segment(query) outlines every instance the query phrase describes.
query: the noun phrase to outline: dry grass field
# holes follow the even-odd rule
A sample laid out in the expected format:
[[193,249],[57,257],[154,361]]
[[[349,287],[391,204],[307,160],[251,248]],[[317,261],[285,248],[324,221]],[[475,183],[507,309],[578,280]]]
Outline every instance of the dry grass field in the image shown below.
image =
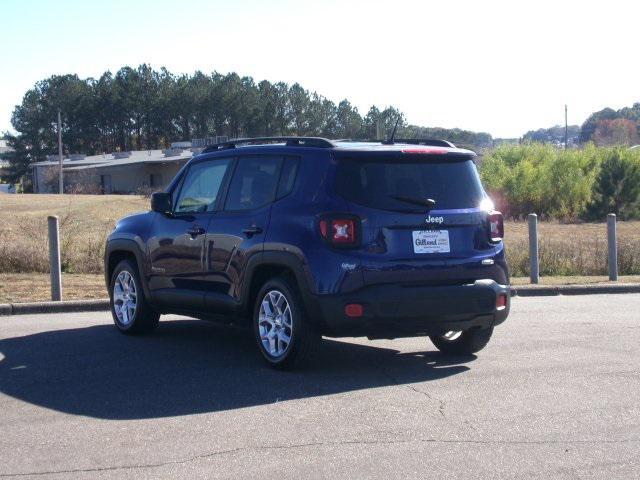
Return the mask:
[[[50,281],[50,274],[40,273],[34,273],[12,274],[0,273],[0,303],[10,303],[51,300]],[[108,297],[103,274],[62,274],[63,300],[103,299]]]
[[[0,200],[0,214],[3,220],[0,230],[0,273],[48,273],[47,216],[53,214],[60,216],[63,271],[68,274],[100,274],[102,270],[102,261],[105,239],[118,218],[130,213],[148,209],[149,200],[139,196],[109,195],[1,195]],[[562,224],[542,221],[539,227],[541,276],[595,276],[607,274],[606,256],[606,227],[605,223],[591,224]],[[640,222],[618,222],[619,256],[620,275],[640,275]],[[528,276],[528,238],[526,222],[506,222],[506,239],[508,256],[513,276]],[[0,282],[6,285],[9,277],[0,277]],[[101,279],[91,284],[101,284]]]
[[102,261],[106,236],[113,228],[117,219],[127,214],[148,209],[149,200],[139,196],[101,195],[2,195],[0,199],[0,215],[3,220],[0,230],[0,273],[48,272],[47,215],[58,215],[60,220],[61,240],[61,259],[64,273],[102,273]]
[[[605,223],[562,224],[554,222],[539,222],[539,240],[540,275],[545,276],[588,276],[607,275],[607,236]],[[640,220],[617,223],[618,252],[619,275],[640,275]],[[528,226],[526,222],[505,222],[505,233],[507,253],[512,276],[529,276],[528,235]]]

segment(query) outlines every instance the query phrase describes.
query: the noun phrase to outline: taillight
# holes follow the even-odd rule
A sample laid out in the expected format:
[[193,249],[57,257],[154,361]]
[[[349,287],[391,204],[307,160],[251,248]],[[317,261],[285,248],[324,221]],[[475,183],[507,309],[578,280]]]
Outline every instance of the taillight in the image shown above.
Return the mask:
[[448,150],[440,148],[434,148],[426,147],[424,148],[413,148],[403,149],[401,153],[408,154],[428,154],[443,155],[448,153]]
[[500,242],[504,237],[504,222],[502,213],[497,211],[493,211],[488,214],[489,228],[489,237],[491,242]]
[[355,246],[358,244],[359,220],[353,217],[331,216],[326,216],[320,219],[319,226],[320,234],[326,241],[335,246]]

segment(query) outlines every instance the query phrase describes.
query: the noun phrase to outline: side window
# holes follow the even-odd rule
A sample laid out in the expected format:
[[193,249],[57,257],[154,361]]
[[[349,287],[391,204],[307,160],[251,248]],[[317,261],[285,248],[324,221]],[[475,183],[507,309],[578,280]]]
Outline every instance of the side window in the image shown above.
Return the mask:
[[299,159],[295,157],[286,157],[284,160],[277,193],[277,198],[281,198],[287,195],[292,191],[294,186],[299,163]]
[[196,164],[190,167],[183,182],[174,210],[177,213],[193,213],[204,212],[212,209],[215,204],[218,194],[231,160],[227,159],[215,160]]
[[275,198],[282,161],[282,157],[266,156],[256,157],[240,157],[230,185],[226,203],[224,207],[225,210],[249,210],[253,208],[257,208],[272,202]]

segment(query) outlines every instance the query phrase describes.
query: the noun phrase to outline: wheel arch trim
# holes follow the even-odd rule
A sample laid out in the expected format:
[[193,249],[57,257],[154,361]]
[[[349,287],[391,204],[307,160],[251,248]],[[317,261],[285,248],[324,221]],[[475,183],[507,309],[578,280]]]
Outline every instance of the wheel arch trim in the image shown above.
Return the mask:
[[259,269],[265,267],[282,268],[292,272],[294,277],[307,312],[312,312],[312,294],[310,277],[310,273],[305,269],[303,264],[298,257],[294,253],[283,251],[265,251],[261,255],[257,255],[250,259],[247,264],[247,271],[246,280],[243,285],[241,300],[241,309],[246,312],[252,310],[251,298],[253,282]]
[[141,283],[146,298],[150,298],[150,294],[147,282],[147,271],[144,253],[138,242],[132,238],[117,238],[108,240],[105,250],[104,266],[105,280],[108,289],[111,281],[110,260],[113,254],[117,252],[125,252],[134,256],[136,262]]

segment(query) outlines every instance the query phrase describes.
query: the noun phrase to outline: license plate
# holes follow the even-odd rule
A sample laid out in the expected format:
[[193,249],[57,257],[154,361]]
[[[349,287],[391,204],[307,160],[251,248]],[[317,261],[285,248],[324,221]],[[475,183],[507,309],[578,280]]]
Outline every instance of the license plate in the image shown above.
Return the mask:
[[413,231],[413,243],[414,253],[418,254],[427,253],[450,253],[449,233],[448,230],[428,230],[426,231]]

